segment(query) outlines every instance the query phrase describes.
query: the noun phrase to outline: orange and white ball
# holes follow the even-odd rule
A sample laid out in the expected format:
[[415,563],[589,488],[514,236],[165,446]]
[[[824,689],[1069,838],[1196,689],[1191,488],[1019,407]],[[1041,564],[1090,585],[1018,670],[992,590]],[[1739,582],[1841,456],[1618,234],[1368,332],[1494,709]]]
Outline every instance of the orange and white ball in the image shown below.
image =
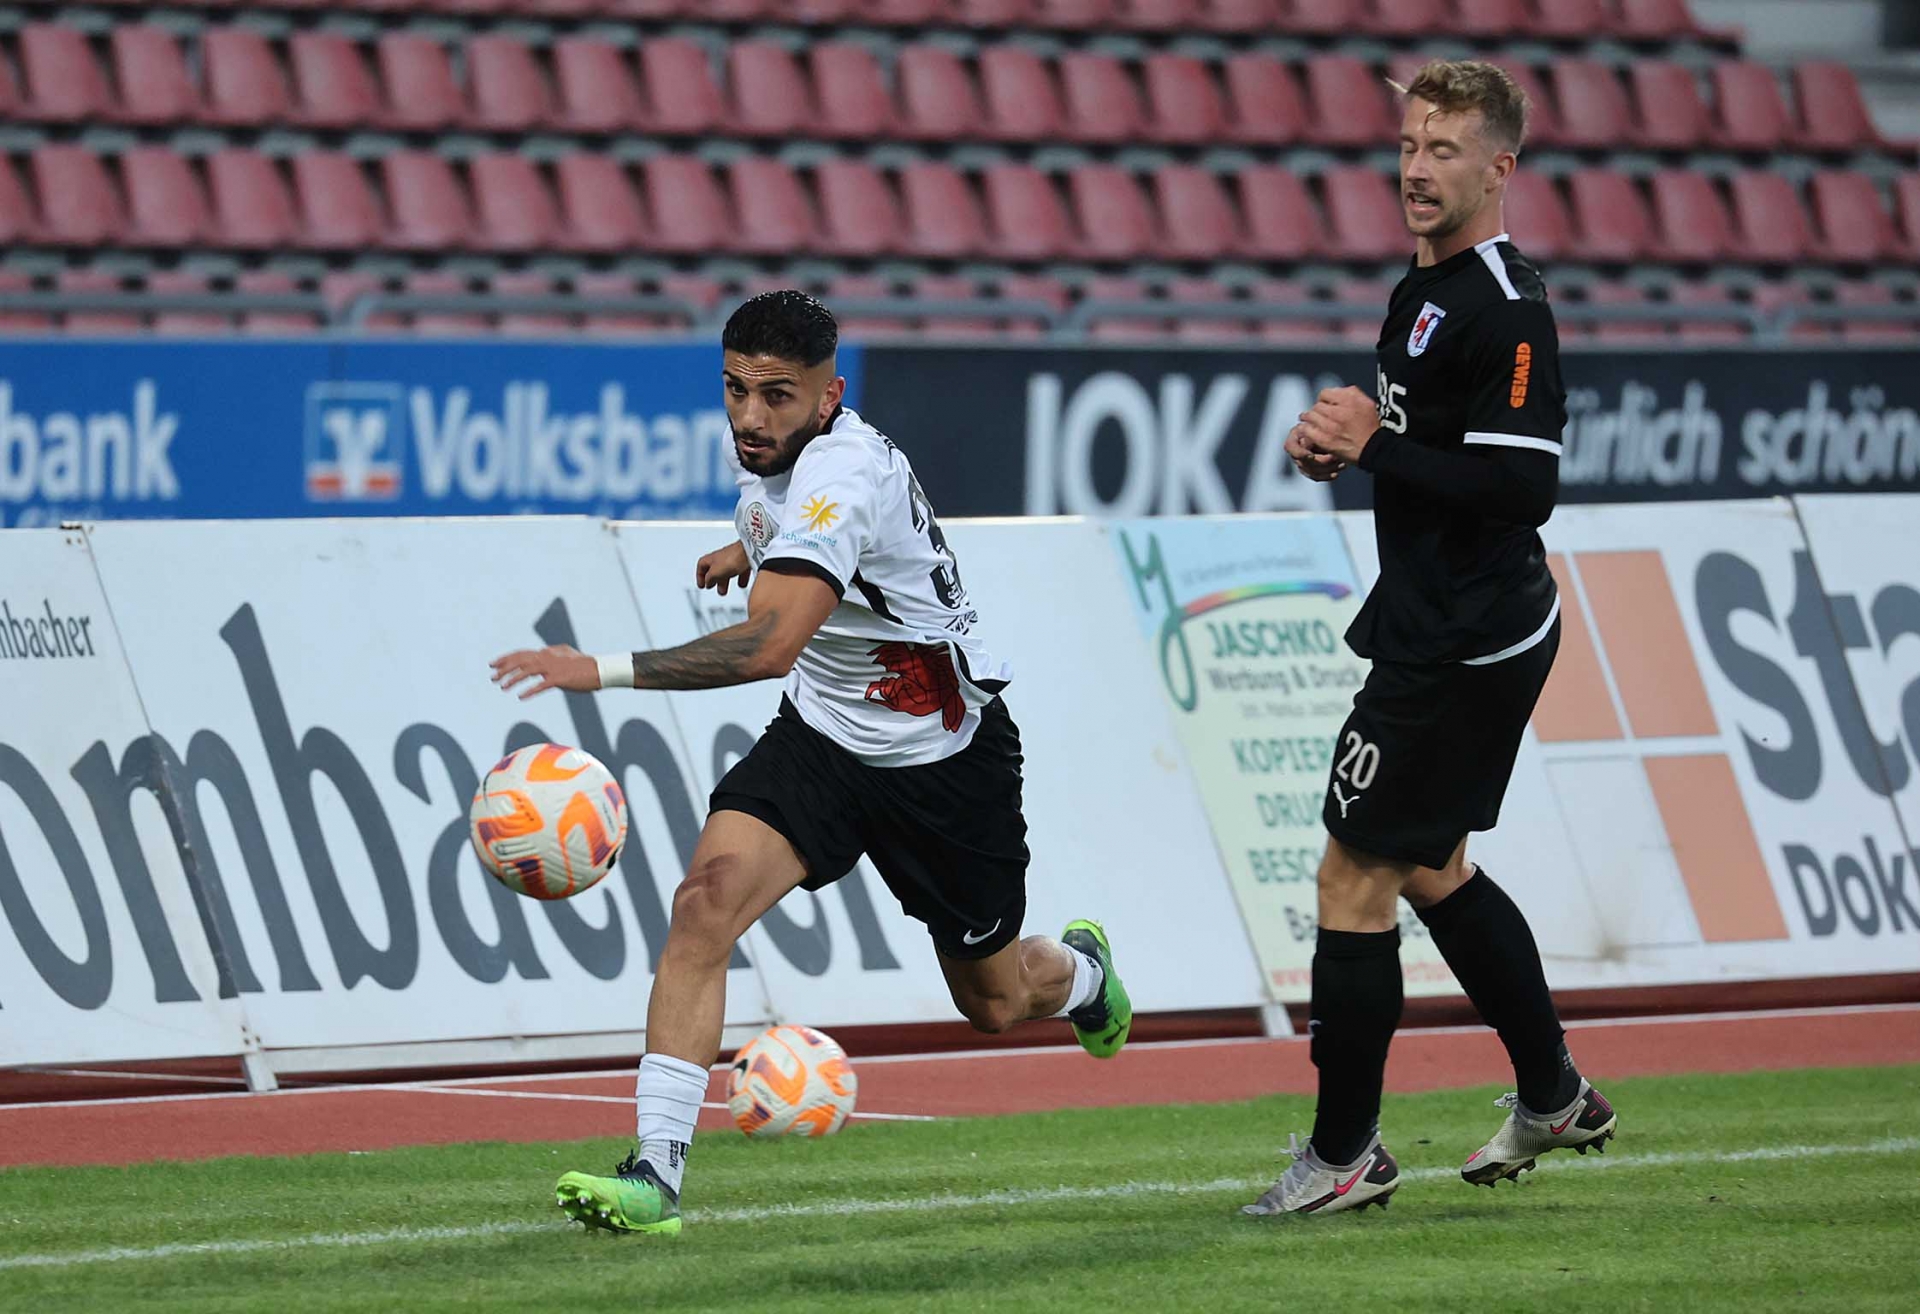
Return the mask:
[[483,867],[493,877],[519,894],[544,900],[569,898],[600,882],[617,861],[627,834],[627,809],[620,786],[605,766],[582,749],[548,743],[526,746],[502,759],[484,776],[470,807],[471,841]]
[[771,1137],[790,1134],[814,1137],[830,1135],[840,1129],[854,1109],[858,1084],[856,1075],[841,1046],[823,1032],[801,1026],[781,1025],[764,1032],[737,1053],[728,1078],[728,1107],[737,1125],[749,1137]]

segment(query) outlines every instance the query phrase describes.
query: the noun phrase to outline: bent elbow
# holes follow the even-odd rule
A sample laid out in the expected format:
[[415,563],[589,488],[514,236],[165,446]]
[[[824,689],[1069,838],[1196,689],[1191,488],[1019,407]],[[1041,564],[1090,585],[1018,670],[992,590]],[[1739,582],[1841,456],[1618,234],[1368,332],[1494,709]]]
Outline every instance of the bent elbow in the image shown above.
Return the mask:
[[798,652],[762,650],[749,665],[749,673],[752,680],[784,679],[792,670],[798,659]]

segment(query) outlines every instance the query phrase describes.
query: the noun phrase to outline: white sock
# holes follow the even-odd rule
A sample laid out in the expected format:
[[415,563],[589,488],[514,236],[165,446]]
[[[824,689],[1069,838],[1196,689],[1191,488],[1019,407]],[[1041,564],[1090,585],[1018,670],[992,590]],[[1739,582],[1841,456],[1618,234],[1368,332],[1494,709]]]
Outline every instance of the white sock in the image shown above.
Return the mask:
[[640,1061],[636,1084],[636,1131],[641,1156],[667,1186],[678,1195],[699,1110],[708,1088],[707,1069],[669,1055],[649,1053]]
[[1066,1004],[1056,1016],[1064,1016],[1082,1007],[1096,999],[1104,983],[1104,973],[1097,961],[1090,956],[1063,944],[1074,961],[1073,977]]

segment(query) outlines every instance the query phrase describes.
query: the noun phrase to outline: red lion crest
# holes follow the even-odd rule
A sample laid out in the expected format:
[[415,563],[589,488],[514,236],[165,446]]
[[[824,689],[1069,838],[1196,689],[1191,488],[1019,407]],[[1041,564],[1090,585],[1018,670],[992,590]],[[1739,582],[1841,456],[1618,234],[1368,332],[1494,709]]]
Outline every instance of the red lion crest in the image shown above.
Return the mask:
[[865,700],[880,703],[891,709],[919,718],[939,713],[946,731],[957,732],[964,722],[965,704],[949,650],[944,645],[921,645],[892,641],[879,644],[868,653],[890,674],[868,685]]

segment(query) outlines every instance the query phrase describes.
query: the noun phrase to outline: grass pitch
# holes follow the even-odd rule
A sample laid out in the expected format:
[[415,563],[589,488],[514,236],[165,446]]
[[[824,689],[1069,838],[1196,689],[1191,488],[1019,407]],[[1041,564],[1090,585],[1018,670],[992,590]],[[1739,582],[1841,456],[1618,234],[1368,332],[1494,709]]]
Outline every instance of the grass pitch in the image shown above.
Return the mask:
[[752,1143],[731,1134],[703,1134],[690,1165],[686,1232],[680,1239],[594,1236],[560,1221],[550,1186],[566,1168],[608,1172],[624,1144],[484,1145],[286,1159],[0,1172],[0,1310],[602,1310],[1268,1310],[1380,1301],[1423,1311],[1920,1310],[1920,1067],[1607,1081],[1622,1127],[1606,1158],[1553,1154],[1518,1187],[1470,1188],[1456,1178],[1458,1163],[1498,1125],[1494,1088],[1388,1098],[1384,1125],[1407,1178],[1389,1211],[1311,1220],[1245,1220],[1235,1212],[1276,1174],[1288,1130],[1307,1131],[1312,1102],[1299,1098],[913,1124],[857,1125],[827,1142]]

